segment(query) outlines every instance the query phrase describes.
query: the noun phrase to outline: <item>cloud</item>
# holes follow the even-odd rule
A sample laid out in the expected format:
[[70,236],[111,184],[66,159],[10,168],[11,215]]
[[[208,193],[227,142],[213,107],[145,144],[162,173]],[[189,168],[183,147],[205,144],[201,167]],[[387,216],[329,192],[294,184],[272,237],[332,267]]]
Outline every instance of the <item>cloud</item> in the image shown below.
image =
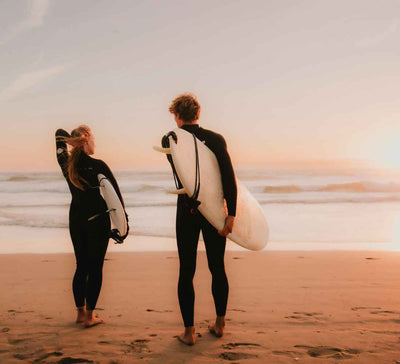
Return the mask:
[[393,34],[396,33],[399,27],[399,22],[400,21],[396,20],[385,29],[381,32],[377,33],[373,35],[357,41],[356,45],[359,46],[372,46],[380,43],[389,37]]
[[29,7],[28,16],[21,22],[16,25],[7,32],[0,40],[0,46],[8,42],[19,35],[25,31],[42,26],[44,21],[45,16],[48,10],[50,4],[50,0],[29,0]]
[[10,100],[16,97],[22,93],[28,90],[33,88],[41,83],[60,73],[64,72],[68,67],[64,65],[59,65],[53,67],[41,70],[31,72],[23,73],[18,77],[7,87],[0,92],[0,101],[5,101]]

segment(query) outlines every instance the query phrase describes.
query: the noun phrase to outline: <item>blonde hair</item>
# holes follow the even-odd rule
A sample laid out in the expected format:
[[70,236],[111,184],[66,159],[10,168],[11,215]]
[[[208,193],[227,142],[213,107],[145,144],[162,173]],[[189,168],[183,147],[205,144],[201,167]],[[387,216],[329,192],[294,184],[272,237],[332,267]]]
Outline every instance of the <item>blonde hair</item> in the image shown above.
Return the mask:
[[87,142],[91,133],[89,126],[85,125],[81,125],[71,131],[71,137],[65,137],[64,140],[66,143],[72,146],[72,149],[69,154],[68,163],[68,175],[69,179],[73,185],[81,190],[85,190],[84,189],[83,183],[88,183],[84,178],[79,175],[77,166],[84,146]]
[[177,115],[181,120],[187,123],[192,123],[199,119],[200,115],[201,108],[196,96],[190,93],[186,93],[180,95],[173,100],[169,108],[170,113]]

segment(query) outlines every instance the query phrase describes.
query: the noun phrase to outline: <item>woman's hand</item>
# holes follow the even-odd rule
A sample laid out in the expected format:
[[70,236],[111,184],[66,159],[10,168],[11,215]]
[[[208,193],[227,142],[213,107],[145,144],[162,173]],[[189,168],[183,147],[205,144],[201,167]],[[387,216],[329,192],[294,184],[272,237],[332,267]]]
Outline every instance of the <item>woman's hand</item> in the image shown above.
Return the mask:
[[235,217],[230,215],[226,217],[225,222],[224,228],[222,230],[218,230],[218,234],[225,237],[230,233],[232,232],[234,223]]

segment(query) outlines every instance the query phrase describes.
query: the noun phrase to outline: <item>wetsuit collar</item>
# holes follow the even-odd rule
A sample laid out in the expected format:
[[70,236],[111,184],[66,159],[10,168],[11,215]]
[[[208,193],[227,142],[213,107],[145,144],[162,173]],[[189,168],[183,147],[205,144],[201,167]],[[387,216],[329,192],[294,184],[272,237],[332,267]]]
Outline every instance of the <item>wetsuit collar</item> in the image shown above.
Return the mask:
[[81,153],[81,157],[86,158],[92,158],[82,150]]
[[196,130],[200,128],[199,124],[185,124],[180,127],[185,130],[190,132]]

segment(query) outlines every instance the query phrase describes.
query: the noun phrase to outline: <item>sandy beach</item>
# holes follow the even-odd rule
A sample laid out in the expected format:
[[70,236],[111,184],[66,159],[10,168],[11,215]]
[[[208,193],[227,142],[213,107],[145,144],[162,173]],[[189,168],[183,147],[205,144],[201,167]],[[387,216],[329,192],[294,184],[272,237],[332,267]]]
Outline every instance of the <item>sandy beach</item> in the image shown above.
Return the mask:
[[226,335],[219,340],[207,333],[207,325],[214,317],[214,309],[210,289],[211,279],[208,271],[204,252],[199,252],[197,272],[195,280],[196,292],[195,319],[197,342],[194,347],[187,347],[177,341],[175,336],[181,332],[182,326],[176,292],[178,261],[176,252],[108,253],[104,269],[104,282],[98,305],[98,313],[107,323],[87,330],[73,322],[75,313],[71,288],[71,280],[74,268],[73,254],[55,254],[51,255],[31,254],[0,255],[0,272],[2,291],[0,306],[0,363],[7,363],[181,363],[289,363],[293,362],[314,363],[336,363],[342,360],[349,363],[394,363],[400,360],[400,254],[396,252],[229,252],[225,255],[230,288]]

